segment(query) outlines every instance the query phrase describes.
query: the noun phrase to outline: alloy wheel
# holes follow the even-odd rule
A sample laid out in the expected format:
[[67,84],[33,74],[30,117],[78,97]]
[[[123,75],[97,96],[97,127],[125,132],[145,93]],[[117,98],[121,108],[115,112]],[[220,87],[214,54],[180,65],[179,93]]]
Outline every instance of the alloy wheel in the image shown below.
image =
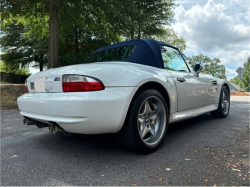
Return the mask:
[[224,114],[227,114],[229,109],[229,95],[227,91],[228,90],[223,90],[222,95],[222,100],[221,104],[222,110]]
[[151,147],[157,145],[163,137],[164,133],[166,129],[166,119],[167,121],[166,111],[165,107],[161,99],[155,96],[150,96],[143,101],[139,109],[138,118],[138,128],[139,134],[142,140],[146,145]]

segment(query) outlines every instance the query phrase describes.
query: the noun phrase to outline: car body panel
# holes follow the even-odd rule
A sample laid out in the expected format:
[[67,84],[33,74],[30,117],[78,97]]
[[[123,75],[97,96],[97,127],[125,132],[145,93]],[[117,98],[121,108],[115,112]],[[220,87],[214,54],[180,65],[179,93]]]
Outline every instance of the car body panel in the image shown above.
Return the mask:
[[202,114],[212,111],[216,110],[218,108],[218,104],[211,104],[209,105],[208,105],[196,108],[183,111],[177,112],[174,113],[170,115],[170,120],[169,118],[170,123],[172,123],[184,120],[191,118],[196,117]]
[[54,124],[50,122],[53,122],[58,124],[65,130],[72,133],[89,134],[112,133],[119,131],[124,122],[129,105],[138,87],[118,87],[114,88],[107,88],[104,90],[95,92],[63,93],[27,93],[18,98],[18,105],[22,115],[31,119],[48,124]]
[[[150,54],[153,55],[151,59],[158,59],[158,65],[144,65],[150,62],[141,62],[141,64],[136,63],[140,58],[134,57],[130,59],[136,61],[122,61],[100,62],[67,66],[43,71],[30,76],[27,80],[27,85],[30,93],[27,93],[17,99],[19,109],[24,117],[52,125],[56,123],[68,132],[84,134],[116,133],[122,128],[130,105],[137,91],[144,85],[148,83],[156,83],[162,86],[168,95],[163,95],[167,103],[169,97],[169,122],[172,123],[202,114],[210,111],[217,110],[222,86],[227,83],[223,80],[215,78],[210,75],[201,74],[197,78],[193,73],[170,71],[159,67],[159,49],[154,48],[163,43],[145,42],[148,44],[143,47],[149,47]],[[92,77],[102,82],[105,87],[104,90],[88,92],[63,92],[62,87],[62,76],[65,74],[72,74]],[[44,78],[44,91],[38,93],[34,84],[38,78]],[[186,82],[182,83],[176,80],[179,76],[185,78]],[[158,54],[157,58],[153,56]],[[137,46],[137,50],[141,49]]]
[[[118,87],[139,87],[146,83],[151,82],[156,82],[164,86],[170,98],[171,102],[170,112],[172,113],[176,111],[176,106],[177,102],[176,91],[173,79],[170,73],[163,69],[148,66],[126,62],[98,62],[100,63],[83,64],[79,65],[75,65],[69,66],[71,70],[70,72],[74,74],[80,75],[84,75],[94,77],[102,81],[105,87],[105,88]],[[45,88],[48,89],[49,93],[58,93],[62,92],[62,81],[53,81],[55,77],[60,77],[60,80],[62,80],[61,68],[57,68],[52,70],[43,71],[31,76],[27,79],[28,83],[33,82],[35,78],[46,76],[49,78],[45,82]],[[27,85],[31,93],[35,93],[35,89],[31,89],[30,84]],[[53,86],[46,83],[52,80]],[[59,73],[55,73],[57,69]]]
[[[212,86],[208,77],[203,75],[198,76],[200,77],[195,76],[193,73],[185,72],[171,71],[167,70],[170,72],[174,79],[176,85],[178,101],[178,111],[182,111],[200,107],[215,103],[216,90],[217,86]],[[185,80],[184,82],[180,82],[179,83],[178,78],[184,78]]]

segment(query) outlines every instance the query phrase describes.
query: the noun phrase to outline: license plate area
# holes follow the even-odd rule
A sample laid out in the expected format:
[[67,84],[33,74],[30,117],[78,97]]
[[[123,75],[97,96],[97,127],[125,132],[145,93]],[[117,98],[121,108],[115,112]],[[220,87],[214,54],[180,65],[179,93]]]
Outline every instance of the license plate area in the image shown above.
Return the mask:
[[30,82],[30,85],[31,89],[34,89],[34,82]]
[[35,78],[34,80],[34,84],[35,92],[46,92],[45,87],[45,80],[48,78],[46,77],[38,77],[40,78]]

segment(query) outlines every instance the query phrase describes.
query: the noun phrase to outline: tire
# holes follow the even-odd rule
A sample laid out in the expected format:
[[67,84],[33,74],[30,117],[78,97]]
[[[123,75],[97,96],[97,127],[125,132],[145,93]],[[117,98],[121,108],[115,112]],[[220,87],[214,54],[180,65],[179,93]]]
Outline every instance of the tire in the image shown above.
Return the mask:
[[168,129],[168,122],[169,118],[167,105],[165,100],[161,94],[157,91],[152,89],[143,90],[136,95],[132,101],[129,109],[127,115],[125,122],[121,130],[117,134],[117,138],[120,144],[128,148],[138,152],[146,153],[150,153],[156,151],[160,146],[163,141]]
[[227,87],[225,86],[223,86],[221,90],[219,104],[218,109],[212,112],[209,113],[214,117],[219,118],[226,118],[228,116],[230,108],[230,93]]

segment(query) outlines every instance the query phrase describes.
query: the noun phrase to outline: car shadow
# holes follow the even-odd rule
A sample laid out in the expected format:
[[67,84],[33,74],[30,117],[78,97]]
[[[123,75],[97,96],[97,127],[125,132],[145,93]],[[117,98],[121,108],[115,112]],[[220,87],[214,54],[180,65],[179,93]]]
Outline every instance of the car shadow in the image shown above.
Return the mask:
[[[88,135],[75,134],[72,136],[68,137],[61,134],[56,134],[56,136],[52,133],[45,134],[39,135],[34,139],[40,139],[39,142],[45,142],[45,144],[41,144],[37,146],[47,146],[43,149],[49,148],[48,147],[58,151],[63,151],[67,150],[67,154],[73,154],[74,156],[83,154],[85,155],[92,156],[96,154],[110,155],[111,154],[117,155],[122,154],[136,155],[140,157],[143,154],[136,153],[127,149],[123,147],[117,142],[115,134]],[[191,133],[192,136],[195,137],[200,133],[200,128],[208,128],[207,126],[216,128],[219,125],[224,125],[219,122],[225,119],[214,118],[208,113],[197,117],[176,123],[170,124],[167,135],[160,149],[165,149],[169,146],[173,146],[171,144],[172,140],[176,140],[187,133]],[[244,102],[234,101],[230,107],[244,107],[249,108],[249,106]],[[234,119],[236,114],[231,112],[228,117],[226,119],[230,118]]]
[[[40,142],[44,142],[44,144],[39,144],[38,147],[42,146],[41,149],[46,149],[51,148],[51,151],[63,151],[67,150],[67,154],[71,154],[74,156],[81,155],[81,153],[85,155],[92,156],[96,154],[108,155],[112,154],[113,155],[125,154],[137,156],[143,156],[143,154],[137,153],[130,150],[121,146],[116,139],[116,135],[114,134],[87,135],[78,134],[74,134],[68,137],[60,133],[56,134],[50,133],[46,134],[39,135],[35,138]],[[188,120],[176,123],[170,125],[167,136],[165,139],[161,148],[169,145],[169,139],[176,137],[182,136],[185,131],[192,131],[193,128],[198,128],[204,124],[200,121],[210,121],[215,120],[210,115],[206,114],[201,116]]]

